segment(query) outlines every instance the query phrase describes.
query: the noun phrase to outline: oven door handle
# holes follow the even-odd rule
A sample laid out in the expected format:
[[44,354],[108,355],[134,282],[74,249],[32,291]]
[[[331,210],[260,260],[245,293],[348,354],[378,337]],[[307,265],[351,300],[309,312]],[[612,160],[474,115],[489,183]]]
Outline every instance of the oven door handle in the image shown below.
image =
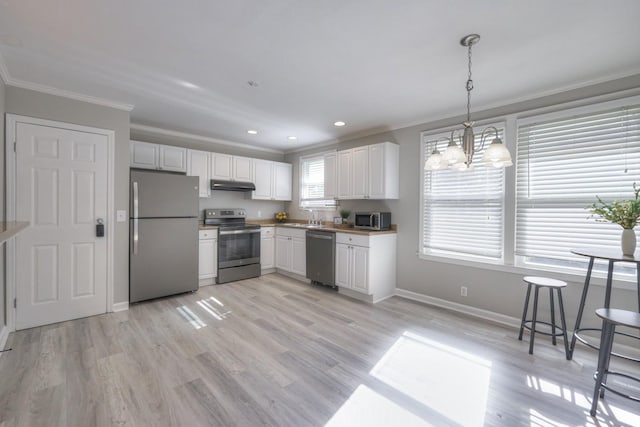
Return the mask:
[[249,234],[253,233],[260,234],[260,230],[259,229],[253,230],[238,230],[222,231],[222,230],[218,233],[221,235],[228,235],[245,234]]

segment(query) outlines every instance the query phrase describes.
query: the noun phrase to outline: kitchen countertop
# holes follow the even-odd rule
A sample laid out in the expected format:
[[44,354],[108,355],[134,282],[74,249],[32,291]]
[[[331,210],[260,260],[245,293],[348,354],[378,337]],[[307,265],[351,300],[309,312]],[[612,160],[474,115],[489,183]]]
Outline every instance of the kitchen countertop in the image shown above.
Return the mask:
[[[300,221],[292,220],[287,223],[277,223],[270,220],[248,220],[247,223],[259,225],[263,227],[273,226],[297,229],[310,230],[315,230],[331,232],[336,232],[370,236],[370,235],[393,234],[397,234],[397,226],[394,224],[390,230],[378,231],[361,230],[352,228],[342,228],[334,227],[332,223],[325,223],[320,226],[316,226],[308,227],[306,221]],[[300,225],[291,225],[293,224],[302,224]]]

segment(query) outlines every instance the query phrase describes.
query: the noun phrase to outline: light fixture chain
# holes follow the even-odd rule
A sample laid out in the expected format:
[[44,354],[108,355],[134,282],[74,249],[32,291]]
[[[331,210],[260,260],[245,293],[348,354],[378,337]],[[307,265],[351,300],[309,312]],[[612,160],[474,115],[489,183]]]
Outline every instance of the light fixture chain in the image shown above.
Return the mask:
[[466,83],[467,97],[467,122],[471,123],[470,116],[470,112],[471,90],[473,89],[472,70],[472,42],[468,46],[468,79]]

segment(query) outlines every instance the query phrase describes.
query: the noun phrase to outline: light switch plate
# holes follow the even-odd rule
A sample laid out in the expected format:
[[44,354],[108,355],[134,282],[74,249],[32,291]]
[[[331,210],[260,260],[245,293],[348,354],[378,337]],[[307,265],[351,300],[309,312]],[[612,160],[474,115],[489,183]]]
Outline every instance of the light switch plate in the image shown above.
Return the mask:
[[117,210],[117,222],[126,222],[127,218],[126,217],[126,211],[124,210]]

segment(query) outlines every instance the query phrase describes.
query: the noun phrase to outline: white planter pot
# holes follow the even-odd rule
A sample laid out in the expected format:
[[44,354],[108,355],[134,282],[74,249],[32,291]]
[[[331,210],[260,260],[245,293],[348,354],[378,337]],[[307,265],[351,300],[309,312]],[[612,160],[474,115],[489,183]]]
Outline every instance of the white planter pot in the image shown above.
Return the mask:
[[633,256],[635,252],[636,248],[636,237],[634,229],[623,229],[621,237],[621,247],[623,255]]

